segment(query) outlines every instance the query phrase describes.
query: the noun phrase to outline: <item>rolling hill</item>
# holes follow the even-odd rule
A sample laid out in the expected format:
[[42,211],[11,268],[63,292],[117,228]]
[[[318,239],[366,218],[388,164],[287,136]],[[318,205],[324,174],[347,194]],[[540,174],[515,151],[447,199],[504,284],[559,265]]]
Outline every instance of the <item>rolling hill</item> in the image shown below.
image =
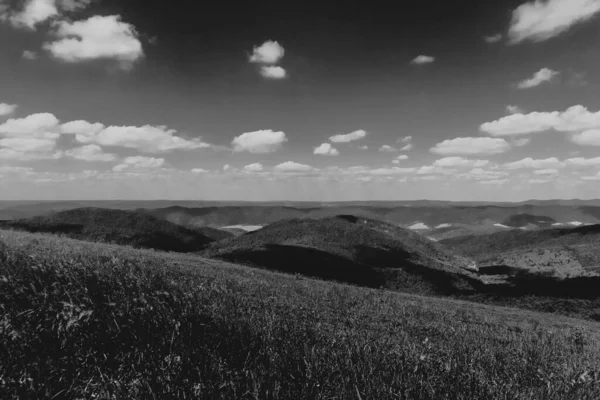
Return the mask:
[[0,227],[29,231],[58,234],[82,240],[111,243],[143,248],[149,248],[166,251],[187,252],[198,251],[210,242],[230,236],[231,234],[208,228],[204,231],[188,229],[164,220],[158,219],[146,214],[130,211],[95,208],[80,208],[32,218],[1,222]]
[[382,287],[425,293],[446,293],[473,290],[477,280],[473,271],[477,268],[471,260],[456,255],[447,249],[416,233],[385,222],[348,215],[315,219],[294,219],[276,222],[262,229],[229,239],[213,243],[199,253],[205,257],[213,258],[291,273],[296,273],[373,287]]

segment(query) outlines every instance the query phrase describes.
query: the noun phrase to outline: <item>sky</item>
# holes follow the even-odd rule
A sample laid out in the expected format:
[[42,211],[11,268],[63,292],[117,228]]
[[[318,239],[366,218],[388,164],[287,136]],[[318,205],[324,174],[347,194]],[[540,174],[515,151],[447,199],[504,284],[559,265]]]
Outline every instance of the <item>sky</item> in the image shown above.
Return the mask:
[[558,198],[600,198],[600,46],[600,0],[451,0],[394,4],[371,2],[341,7],[333,2],[286,4],[272,1],[208,4],[185,0],[171,3],[149,0],[0,0],[0,200],[165,199],[177,200],[320,201],[391,200],[515,201]]

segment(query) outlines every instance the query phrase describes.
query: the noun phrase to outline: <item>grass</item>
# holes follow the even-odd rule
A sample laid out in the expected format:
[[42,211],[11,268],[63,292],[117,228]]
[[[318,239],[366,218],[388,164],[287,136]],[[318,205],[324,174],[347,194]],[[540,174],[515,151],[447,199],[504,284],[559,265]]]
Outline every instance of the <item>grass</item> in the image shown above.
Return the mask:
[[600,326],[591,322],[518,310],[355,287],[268,272],[186,255],[164,253],[0,230],[0,398],[149,399],[190,398],[219,399],[600,399]]

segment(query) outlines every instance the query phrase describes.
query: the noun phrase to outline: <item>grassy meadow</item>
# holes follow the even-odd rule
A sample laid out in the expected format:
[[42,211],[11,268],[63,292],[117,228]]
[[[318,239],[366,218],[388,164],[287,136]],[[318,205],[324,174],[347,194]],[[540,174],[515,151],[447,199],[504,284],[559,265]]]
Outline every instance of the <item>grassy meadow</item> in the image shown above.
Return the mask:
[[358,287],[259,270],[183,254],[164,253],[27,233],[0,231],[0,399],[13,399],[371,399],[600,399],[600,324],[549,314]]

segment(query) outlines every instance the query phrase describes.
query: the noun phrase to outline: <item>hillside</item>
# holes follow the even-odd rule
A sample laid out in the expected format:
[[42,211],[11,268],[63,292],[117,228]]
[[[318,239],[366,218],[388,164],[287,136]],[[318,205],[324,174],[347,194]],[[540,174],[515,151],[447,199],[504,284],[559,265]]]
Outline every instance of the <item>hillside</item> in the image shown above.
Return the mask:
[[229,237],[228,233],[210,229],[205,232],[192,230],[179,226],[170,222],[158,219],[146,214],[130,211],[95,208],[80,208],[32,218],[1,222],[0,227],[36,232],[59,234],[77,239],[117,244],[168,251],[187,252],[197,251],[214,240]]
[[200,253],[204,256],[276,270],[348,282],[373,287],[383,287],[428,293],[446,293],[472,289],[477,277],[470,271],[477,269],[471,260],[457,256],[445,248],[414,232],[380,221],[346,215],[317,219],[294,219],[277,222],[259,230],[212,244]]
[[0,398],[108,398],[313,399],[337,398],[342,399],[600,399],[600,331],[598,324],[547,314],[340,285],[246,268],[189,255],[160,253],[25,233],[0,231],[0,348]]

